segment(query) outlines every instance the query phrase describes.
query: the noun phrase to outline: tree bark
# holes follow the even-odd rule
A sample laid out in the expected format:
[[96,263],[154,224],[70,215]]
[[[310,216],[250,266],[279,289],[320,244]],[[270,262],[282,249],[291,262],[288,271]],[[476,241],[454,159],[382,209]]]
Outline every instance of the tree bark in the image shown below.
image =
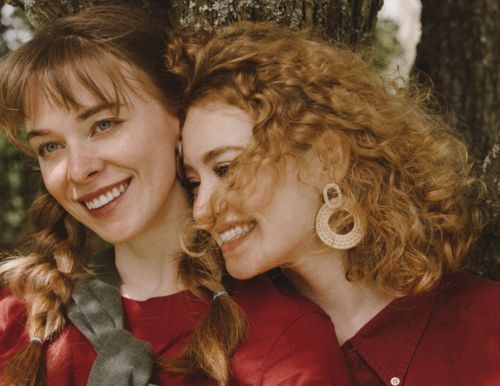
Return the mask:
[[[369,44],[373,35],[377,12],[381,7],[384,0],[174,0],[170,1],[146,0],[122,0],[121,3],[130,3],[148,10],[153,14],[168,17],[174,22],[182,26],[189,26],[199,28],[205,28],[216,27],[230,24],[237,20],[269,21],[295,28],[311,27],[319,29],[329,40],[355,44]],[[75,13],[82,9],[91,5],[116,2],[111,0],[7,0],[7,2],[24,10],[33,26],[38,28],[62,16]]]
[[489,223],[472,254],[469,263],[469,268],[473,271],[500,281],[500,131],[496,140],[482,164],[482,172],[488,188],[488,192],[486,204],[486,208],[489,214]]
[[417,68],[428,74],[436,89],[448,108],[455,125],[466,137],[472,145],[472,150],[477,159],[483,159],[491,148],[500,130],[500,110],[498,106],[500,91],[500,53],[498,49],[500,42],[500,3],[496,0],[479,0],[475,1],[465,0],[423,0],[422,19],[423,30],[421,42],[418,48]]
[[146,10],[151,14],[166,19],[171,11],[168,0],[85,0],[7,0],[4,2],[23,9],[32,26],[36,29],[48,24],[60,17],[76,13],[89,6],[101,4],[118,3],[128,3]]
[[495,278],[500,280],[500,95],[500,23],[500,2],[496,0],[422,0],[422,18],[423,32],[417,55],[417,69],[427,74],[433,82],[439,101],[444,105],[453,124],[470,144],[471,153],[478,164],[477,170],[483,176],[488,187],[487,210],[490,215],[490,222],[472,255],[469,267],[479,273]]

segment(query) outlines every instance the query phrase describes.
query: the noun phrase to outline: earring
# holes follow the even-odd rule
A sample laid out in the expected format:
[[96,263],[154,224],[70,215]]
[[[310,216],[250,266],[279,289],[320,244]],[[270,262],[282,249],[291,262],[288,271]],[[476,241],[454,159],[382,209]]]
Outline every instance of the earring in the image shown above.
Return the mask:
[[180,137],[177,139],[176,148],[176,156],[181,159],[183,158],[183,148],[182,139]]
[[[316,233],[324,244],[336,249],[349,249],[354,247],[361,241],[365,234],[366,228],[366,221],[365,217],[354,213],[344,202],[340,187],[335,183],[328,183],[323,190],[324,203],[319,210],[316,217]],[[329,223],[331,216],[339,210],[343,210],[348,212],[353,218],[353,227],[347,234],[339,234],[333,231]],[[336,196],[329,198],[329,191],[335,190]]]
[[175,156],[176,168],[177,175],[182,184],[185,184],[184,168],[183,161],[183,152],[182,139],[179,137],[177,141],[175,152]]

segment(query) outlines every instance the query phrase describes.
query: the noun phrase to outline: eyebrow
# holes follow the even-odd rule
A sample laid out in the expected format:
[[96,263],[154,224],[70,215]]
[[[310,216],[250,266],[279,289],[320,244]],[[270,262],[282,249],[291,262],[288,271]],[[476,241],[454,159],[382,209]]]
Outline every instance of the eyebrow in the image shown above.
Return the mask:
[[36,130],[31,130],[27,133],[26,140],[29,142],[31,138],[39,136],[49,135],[49,131],[48,130],[40,129],[34,129]]
[[[102,111],[107,110],[111,110],[117,108],[118,104],[116,103],[102,103],[97,105],[90,107],[78,113],[77,118],[78,121],[84,121],[94,115]],[[50,130],[44,129],[35,129],[31,130],[27,133],[26,140],[29,141],[34,137],[48,135],[50,132]]]
[[86,109],[79,113],[78,112],[77,118],[79,121],[83,121],[100,112],[104,110],[110,110],[115,108],[119,105],[116,103],[103,103],[98,105],[90,107]]
[[[202,158],[202,162],[205,164],[209,163],[212,160],[225,153],[229,151],[237,150],[241,150],[241,151],[245,150],[245,148],[241,146],[223,146],[218,148],[217,148],[210,151],[205,154]],[[183,162],[184,167],[186,171],[195,170],[190,165]]]
[[202,159],[203,163],[207,163],[216,158],[220,155],[226,152],[234,150],[245,150],[245,148],[240,146],[224,146],[212,150],[208,152],[204,155]]

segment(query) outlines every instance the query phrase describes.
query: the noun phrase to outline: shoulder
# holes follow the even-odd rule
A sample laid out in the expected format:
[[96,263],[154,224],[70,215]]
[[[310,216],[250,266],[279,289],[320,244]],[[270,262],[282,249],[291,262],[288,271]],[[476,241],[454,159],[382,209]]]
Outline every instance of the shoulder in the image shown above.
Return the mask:
[[428,336],[434,342],[439,341],[448,342],[448,349],[457,345],[470,354],[474,352],[477,360],[482,359],[483,363],[488,358],[500,358],[500,283],[467,273],[462,273],[447,275],[442,280],[429,323]]
[[25,303],[23,302],[14,295],[11,292],[8,288],[0,288],[0,311],[1,309],[0,320],[2,323],[2,325],[7,321],[12,321],[12,319],[17,319],[25,317],[26,309]]
[[[25,328],[26,318],[26,304],[12,294],[8,289],[2,288],[0,291],[0,337],[2,340],[1,348],[5,347],[2,341],[15,335],[17,336],[21,335]],[[13,333],[17,331],[17,335]]]
[[445,310],[448,308],[459,311],[461,310],[474,311],[480,314],[481,317],[489,317],[500,318],[500,311],[498,306],[500,303],[500,282],[490,280],[465,272],[461,272],[456,274],[446,275],[441,282],[439,291],[438,300],[439,306]]
[[489,334],[500,339],[500,287],[500,283],[483,278],[466,272],[445,275],[438,286],[435,302],[430,321],[436,330],[440,325],[447,330],[442,333],[446,335],[453,334],[461,335],[465,330],[474,331],[471,335],[477,337]]
[[4,363],[10,358],[23,346],[28,342],[28,335],[25,328],[26,318],[26,308],[25,304],[11,293],[8,289],[2,288],[0,291],[0,367],[4,368]]
[[498,367],[498,359],[500,355],[500,283],[492,281],[467,273],[458,273],[444,276],[437,290],[434,305],[412,361],[411,376],[416,384],[428,384],[436,379],[447,379],[451,384],[495,384],[500,380],[500,371]]
[[493,281],[465,272],[447,275],[441,280],[431,321],[434,326],[447,326],[444,335],[455,334],[460,337],[464,331],[469,331],[468,337],[472,338],[471,343],[477,342],[482,337],[491,341],[496,340],[500,348],[500,283]]
[[[232,370],[239,385],[287,385],[292,384],[297,386],[315,384],[342,385],[346,384],[347,375],[333,325],[328,316],[314,303],[286,286],[278,286],[268,279],[263,277],[236,283],[233,293],[235,299],[246,314],[249,326],[244,343],[233,359]],[[253,379],[252,383],[247,381]]]
[[276,284],[266,277],[259,277],[251,280],[236,282],[232,292],[235,300],[244,312],[249,324],[249,336],[261,339],[267,338],[269,344],[282,335],[288,332],[298,325],[305,323],[313,323],[317,329],[317,335],[334,336],[334,327],[328,315],[313,302],[298,293],[288,286]]
[[262,276],[250,280],[242,281],[236,281],[232,293],[233,297],[240,306],[251,319],[256,319],[260,317],[266,318],[270,317],[274,320],[290,320],[290,318],[303,316],[306,314],[313,313],[324,319],[329,320],[328,316],[315,304],[311,301],[298,293],[289,286],[283,285],[278,285],[268,278]]

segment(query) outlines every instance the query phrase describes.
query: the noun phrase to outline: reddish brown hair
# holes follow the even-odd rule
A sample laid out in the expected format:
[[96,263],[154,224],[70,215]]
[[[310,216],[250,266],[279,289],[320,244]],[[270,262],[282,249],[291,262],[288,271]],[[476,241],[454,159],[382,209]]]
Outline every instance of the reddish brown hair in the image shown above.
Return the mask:
[[471,165],[466,148],[441,119],[425,108],[427,94],[411,83],[404,89],[393,88],[353,50],[331,46],[315,39],[305,32],[297,32],[267,24],[241,22],[217,32],[198,36],[183,44],[172,42],[167,58],[169,70],[178,74],[184,83],[186,106],[214,99],[238,107],[249,113],[254,120],[253,143],[235,162],[226,181],[229,189],[242,189],[257,179],[255,170],[264,165],[277,165],[288,157],[300,158],[313,150],[333,176],[338,160],[331,148],[340,142],[349,151],[349,166],[345,177],[338,183],[346,197],[363,210],[367,220],[367,233],[362,242],[347,253],[346,276],[397,296],[427,290],[437,282],[445,271],[456,271],[482,225],[481,212],[471,204],[470,196],[481,193],[482,185],[469,174]]
[[[23,139],[23,125],[30,112],[31,93],[39,92],[50,101],[69,110],[79,107],[69,84],[73,76],[90,92],[105,103],[126,101],[126,94],[140,83],[149,94],[162,102],[176,114],[180,108],[178,79],[164,72],[163,57],[166,45],[166,34],[163,27],[137,9],[124,6],[97,6],[88,8],[76,15],[63,18],[36,34],[33,39],[8,56],[2,64],[0,78],[0,127],[10,140],[26,151],[30,152]],[[30,213],[35,227],[30,253],[8,258],[0,267],[0,275],[15,295],[27,303],[27,329],[30,336],[38,336],[45,342],[54,338],[66,324],[63,305],[69,301],[73,280],[87,271],[79,257],[84,231],[83,226],[76,221],[47,193],[33,203]],[[182,373],[202,372],[224,386],[229,378],[229,360],[242,338],[245,324],[239,308],[229,296],[223,296],[213,302],[185,350],[177,358],[161,358],[162,362],[169,370]],[[207,257],[196,259],[185,256],[181,259],[179,275],[189,289],[199,296],[223,290],[222,279],[223,272],[219,261]],[[42,385],[40,361],[41,345],[34,341],[17,353],[2,376],[3,381],[10,385]],[[110,94],[102,85],[103,81],[112,85]]]

